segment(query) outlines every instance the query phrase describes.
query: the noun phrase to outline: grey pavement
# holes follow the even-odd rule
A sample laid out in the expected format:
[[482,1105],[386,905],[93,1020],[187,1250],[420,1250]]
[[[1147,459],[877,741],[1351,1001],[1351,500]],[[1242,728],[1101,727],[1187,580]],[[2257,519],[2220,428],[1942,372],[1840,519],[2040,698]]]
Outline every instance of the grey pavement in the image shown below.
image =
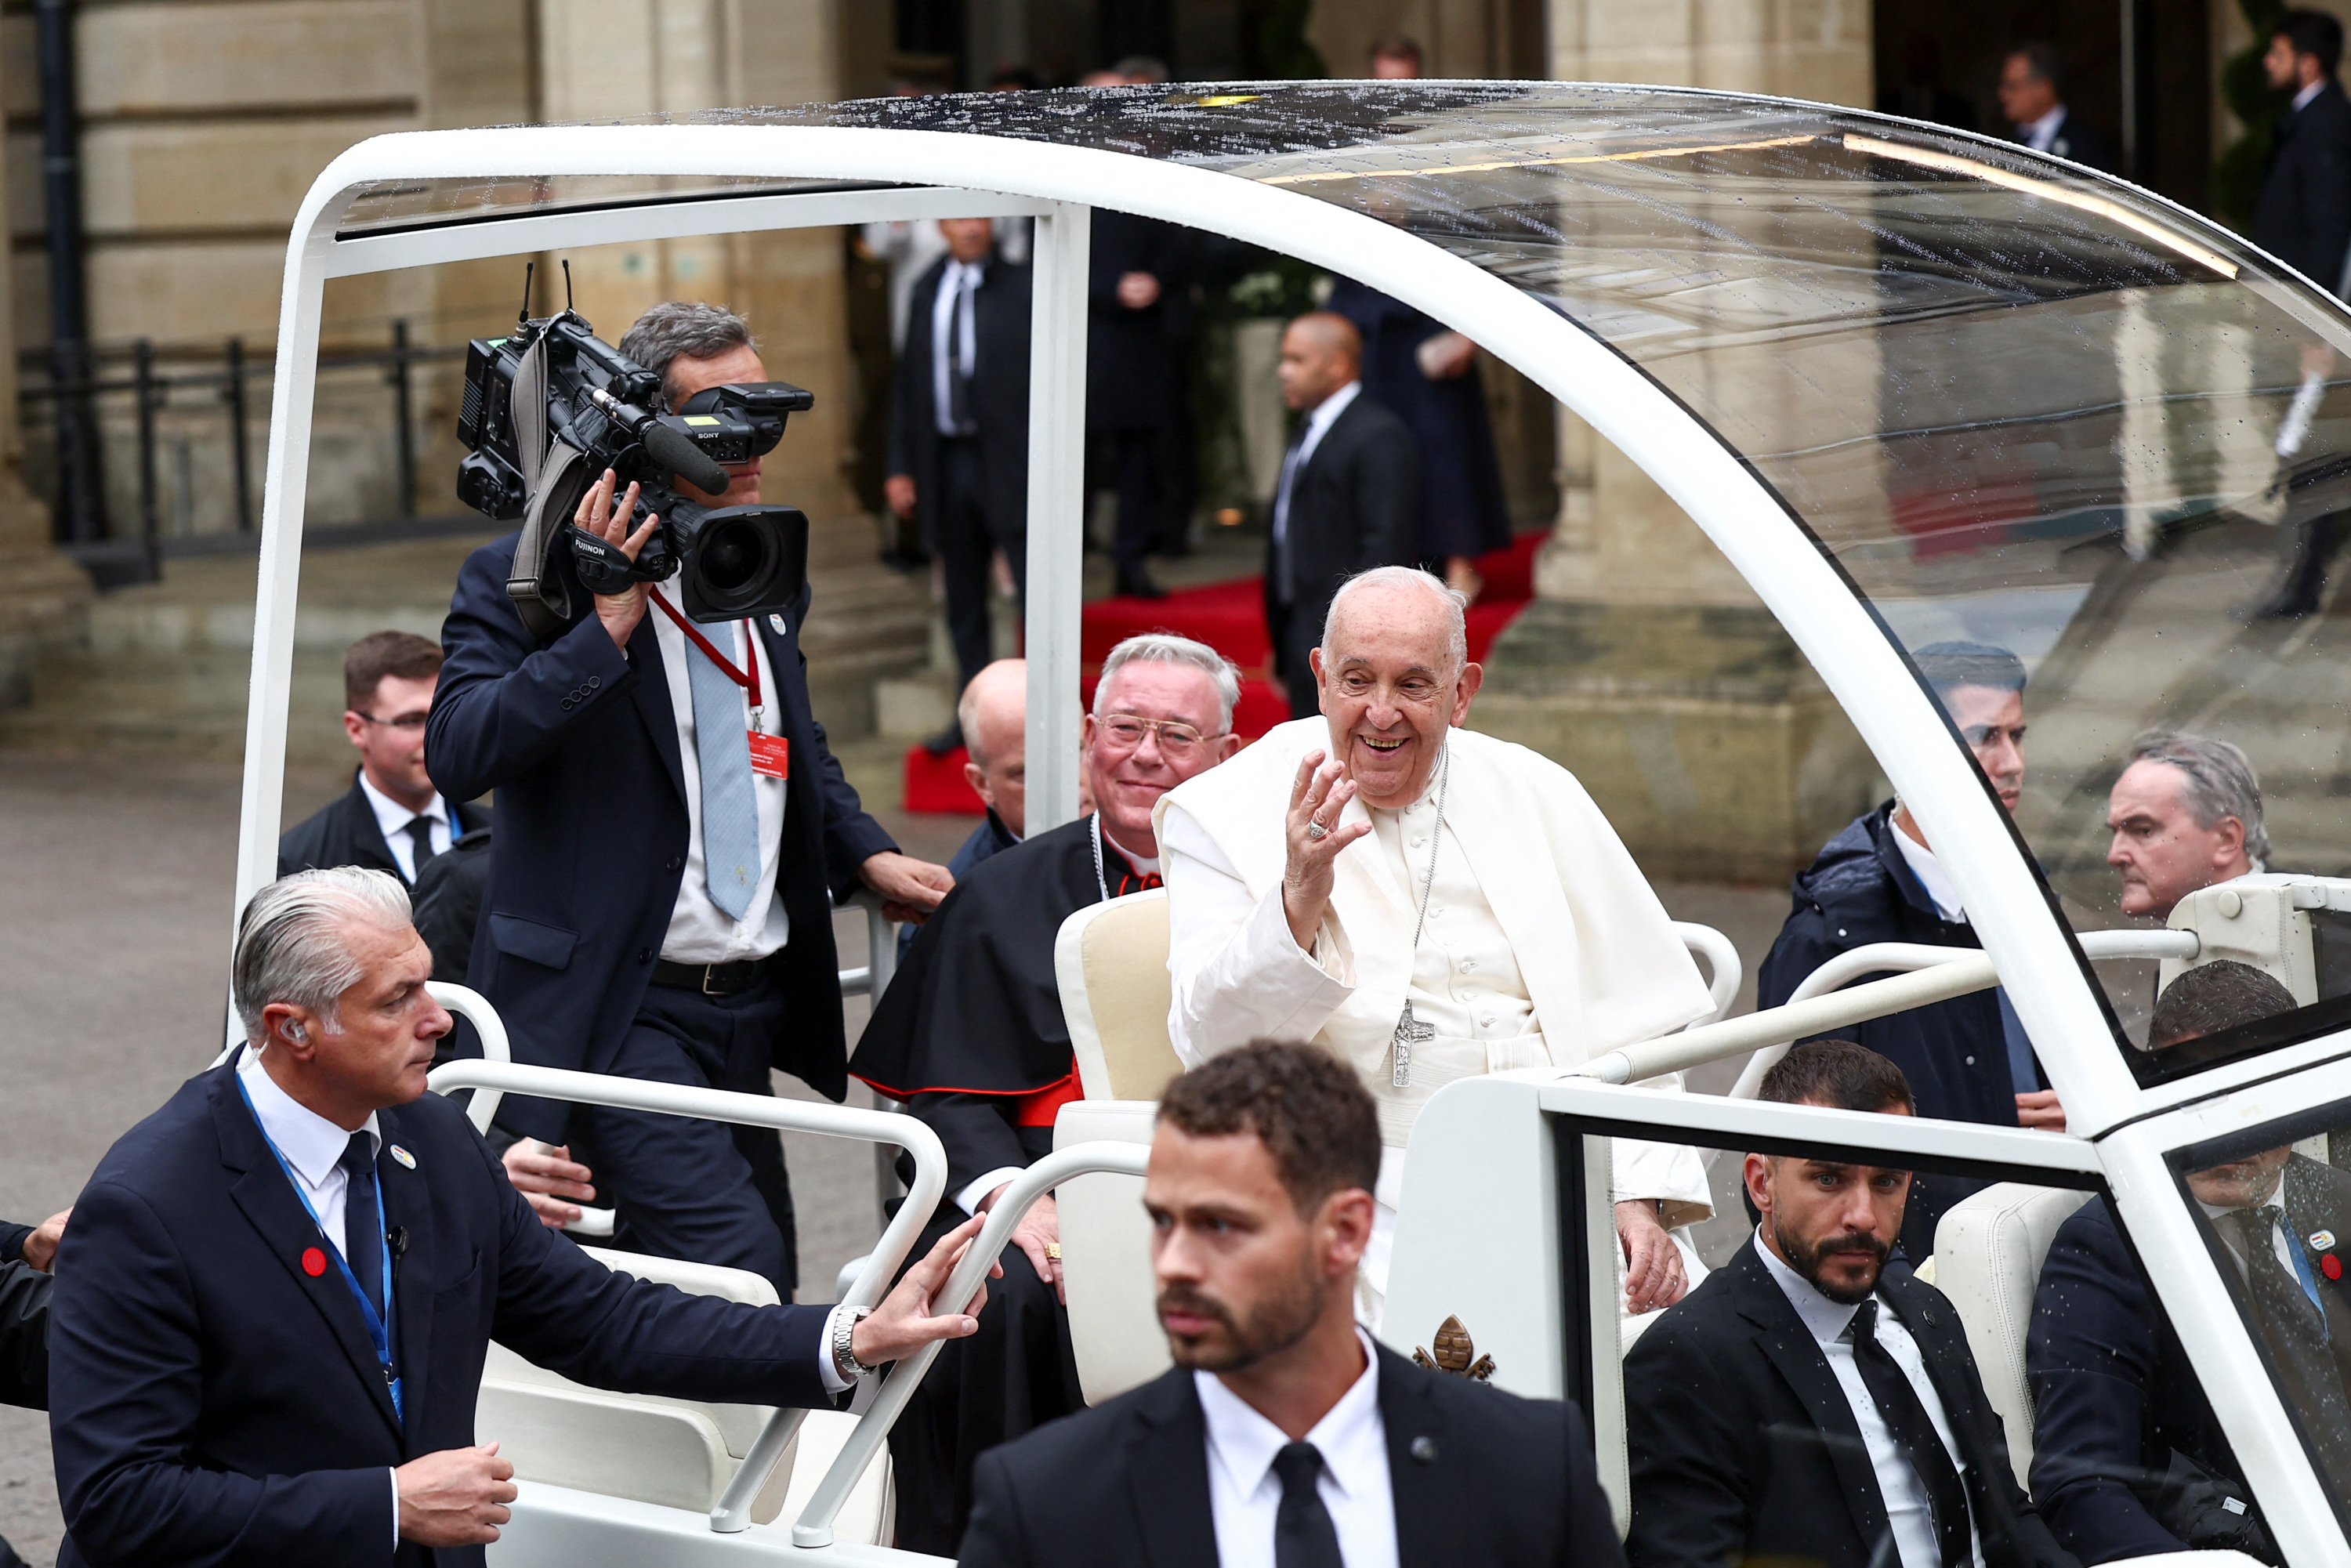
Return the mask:
[[[223,1034],[239,781],[233,763],[114,754],[71,756],[0,750],[0,1213],[30,1221],[67,1206],[106,1148],[214,1055]],[[880,1230],[875,1159],[869,1146],[793,1134],[785,1138],[800,1220],[801,1272],[807,1299],[830,1299],[835,1271],[869,1248]],[[43,1416],[0,1406],[0,1532],[37,1568],[52,1563],[61,1532]],[[1746,955],[1750,976],[1740,1009],[1752,1007],[1752,970],[1787,907],[1781,891],[1677,884],[1659,889],[1675,915],[1719,926]],[[908,852],[944,861],[970,829],[969,819],[909,816],[876,811]],[[897,744],[867,740],[841,747],[844,765],[869,801],[893,800]],[[347,787],[348,774],[310,768],[288,776],[285,821],[296,821]],[[863,919],[849,915],[837,922],[845,967],[864,962]],[[865,1003],[850,1003],[852,1035],[863,1025]],[[809,1092],[778,1076],[778,1092]],[[1711,1088],[1728,1069],[1698,1076]]]

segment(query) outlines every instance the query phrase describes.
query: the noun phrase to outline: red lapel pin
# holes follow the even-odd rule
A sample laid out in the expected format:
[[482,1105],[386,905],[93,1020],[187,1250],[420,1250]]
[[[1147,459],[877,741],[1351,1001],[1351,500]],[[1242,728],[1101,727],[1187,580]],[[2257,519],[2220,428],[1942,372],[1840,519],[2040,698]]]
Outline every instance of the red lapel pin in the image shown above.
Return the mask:
[[322,1249],[316,1246],[305,1249],[300,1257],[301,1267],[306,1274],[313,1278],[322,1277],[326,1270],[327,1261]]
[[2345,1270],[2340,1260],[2335,1253],[2329,1252],[2322,1257],[2320,1263],[2320,1270],[2329,1281],[2340,1281]]

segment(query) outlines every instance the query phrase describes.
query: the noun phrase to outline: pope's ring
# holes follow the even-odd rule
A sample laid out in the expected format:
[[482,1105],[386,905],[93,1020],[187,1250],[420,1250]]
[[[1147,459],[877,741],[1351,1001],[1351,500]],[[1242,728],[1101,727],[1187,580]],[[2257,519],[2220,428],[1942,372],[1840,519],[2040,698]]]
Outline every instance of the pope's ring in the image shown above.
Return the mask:
[[1329,830],[1323,823],[1311,817],[1306,826],[1306,832],[1310,839],[1319,841],[1327,836]]

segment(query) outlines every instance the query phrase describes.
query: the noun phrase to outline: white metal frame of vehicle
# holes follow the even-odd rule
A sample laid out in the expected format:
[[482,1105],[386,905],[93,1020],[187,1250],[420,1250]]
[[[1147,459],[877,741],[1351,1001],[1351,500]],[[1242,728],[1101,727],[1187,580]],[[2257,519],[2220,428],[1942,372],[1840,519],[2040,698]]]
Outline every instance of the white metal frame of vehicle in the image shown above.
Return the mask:
[[[300,208],[287,252],[267,466],[237,892],[239,902],[273,874],[322,293],[328,278],[648,237],[758,231],[911,216],[1027,214],[1036,218],[1028,621],[1032,817],[1040,827],[1075,816],[1075,716],[1064,695],[1077,685],[1087,213],[1097,204],[1260,245],[1375,286],[1485,345],[1588,423],[1661,486],[1754,587],[1825,680],[1897,789],[1938,845],[2077,1128],[2095,1132],[2142,1108],[2065,932],[2017,850],[2009,827],[1902,658],[1828,559],[1758,476],[1675,399],[1581,328],[1494,275],[1373,217],[1249,178],[1105,151],[956,132],[814,126],[662,124],[413,132],[375,138],[344,152],[318,178]],[[913,189],[807,191],[715,199],[707,192],[593,209],[419,221],[394,232],[339,236],[337,223],[366,187],[416,180],[614,174],[778,178],[913,183]]]
[[[487,1121],[483,1106],[503,1093],[679,1115],[898,1146],[912,1157],[915,1175],[906,1197],[841,1300],[854,1306],[876,1303],[905,1262],[916,1239],[945,1192],[947,1158],[929,1125],[912,1116],[737,1092],[619,1078],[486,1060],[445,1062],[430,1074],[429,1088],[440,1093],[472,1089],[476,1125]],[[1092,1172],[1143,1176],[1148,1150],[1132,1144],[1090,1143],[1058,1151],[1039,1161],[1011,1184],[936,1297],[941,1303],[970,1301],[1029,1207],[1061,1183]],[[833,1521],[941,1349],[936,1343],[890,1370],[799,1519],[791,1523],[790,1546],[812,1551],[835,1548]],[[751,1509],[800,1425],[804,1410],[781,1408],[769,1419],[707,1518],[708,1531],[731,1536],[749,1529]],[[494,1010],[468,993],[444,997],[444,1005],[463,1004],[475,1022],[498,1023]],[[836,1550],[831,1554],[856,1561],[904,1561],[906,1554]]]

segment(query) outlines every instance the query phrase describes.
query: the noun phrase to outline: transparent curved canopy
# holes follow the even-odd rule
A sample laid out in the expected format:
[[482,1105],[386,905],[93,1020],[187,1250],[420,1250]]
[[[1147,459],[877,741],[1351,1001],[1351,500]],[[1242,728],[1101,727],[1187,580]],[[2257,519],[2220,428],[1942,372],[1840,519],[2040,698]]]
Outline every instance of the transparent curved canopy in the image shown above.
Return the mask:
[[[1281,187],[1384,219],[1546,301],[1672,393],[1782,498],[1906,651],[1958,638],[2010,647],[2030,670],[2028,766],[2015,826],[2077,929],[2125,924],[2108,852],[2107,793],[2134,735],[2155,727],[2226,738],[2248,752],[2266,791],[2272,870],[2351,871],[2350,632],[2326,621],[2253,622],[2300,525],[2345,505],[2351,372],[2329,371],[2297,455],[2273,454],[2311,343],[2351,348],[2341,307],[2223,230],[2136,189],[2012,145],[1853,111],[1719,94],[1550,83],[1239,84],[904,99],[694,117],[709,123],[895,128],[1041,141],[1191,164]],[[558,208],[795,187],[802,182],[618,178],[407,183],[361,193],[342,232]],[[2129,1057],[2153,992],[2152,967],[2098,967]]]

